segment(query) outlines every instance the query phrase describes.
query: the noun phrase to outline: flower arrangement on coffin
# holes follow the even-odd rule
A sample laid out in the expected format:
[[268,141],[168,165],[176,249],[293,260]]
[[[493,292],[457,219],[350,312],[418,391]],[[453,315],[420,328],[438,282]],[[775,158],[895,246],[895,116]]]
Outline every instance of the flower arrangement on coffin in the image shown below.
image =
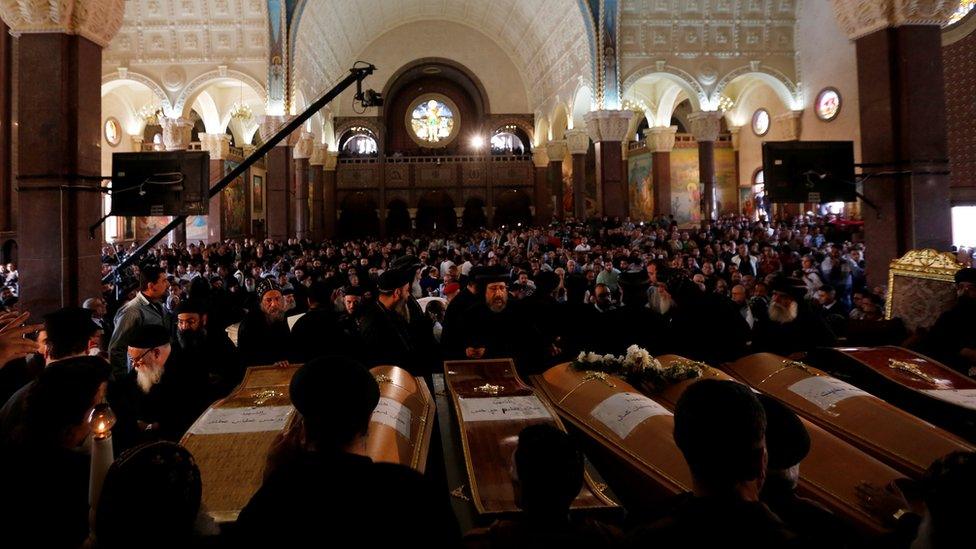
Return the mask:
[[608,354],[601,355],[593,352],[581,352],[570,365],[574,370],[599,372],[620,376],[635,384],[645,384],[657,391],[667,386],[685,380],[702,376],[704,364],[688,360],[673,361],[666,367],[646,350],[636,345],[631,345],[624,356]]

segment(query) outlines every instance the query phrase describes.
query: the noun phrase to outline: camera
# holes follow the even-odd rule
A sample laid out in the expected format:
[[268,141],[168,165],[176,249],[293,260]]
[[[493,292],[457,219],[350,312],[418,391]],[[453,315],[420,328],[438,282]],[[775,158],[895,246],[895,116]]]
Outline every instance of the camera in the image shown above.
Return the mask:
[[382,94],[372,89],[368,89],[364,91],[357,92],[355,96],[355,100],[359,101],[363,108],[383,106],[383,101]]

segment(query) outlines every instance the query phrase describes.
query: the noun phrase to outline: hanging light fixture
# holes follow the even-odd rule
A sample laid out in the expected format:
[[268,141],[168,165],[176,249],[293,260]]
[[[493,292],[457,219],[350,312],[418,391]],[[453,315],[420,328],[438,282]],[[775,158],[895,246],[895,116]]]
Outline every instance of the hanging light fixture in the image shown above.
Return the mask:
[[232,105],[230,114],[233,119],[236,119],[243,123],[249,120],[253,117],[253,113],[249,105],[244,102],[244,85],[243,80],[239,79],[240,83],[240,100]]

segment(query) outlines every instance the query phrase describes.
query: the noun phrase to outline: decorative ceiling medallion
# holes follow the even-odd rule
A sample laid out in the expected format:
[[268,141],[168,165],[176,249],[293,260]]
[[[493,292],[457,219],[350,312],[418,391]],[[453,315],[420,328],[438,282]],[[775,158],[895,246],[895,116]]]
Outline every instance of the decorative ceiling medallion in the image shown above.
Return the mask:
[[121,134],[122,132],[120,122],[114,117],[108,117],[103,124],[103,132],[106,142],[112,147],[117,147],[121,141]]
[[442,148],[452,143],[457,136],[460,125],[460,113],[455,103],[443,94],[429,93],[420,96],[415,99],[405,113],[405,123],[410,136],[419,146],[427,148]]
[[818,118],[823,121],[829,122],[835,119],[839,114],[842,104],[842,100],[838,90],[832,87],[828,87],[820,91],[815,100],[815,111]]
[[173,66],[168,67],[162,76],[162,82],[165,88],[171,91],[177,91],[181,89],[186,82],[186,74],[182,67],[173,65]]
[[765,136],[768,132],[770,128],[770,122],[771,122],[769,113],[764,107],[756,110],[752,118],[752,129],[755,135],[761,137]]
[[712,64],[705,64],[700,67],[698,74],[699,79],[702,84],[708,86],[714,84],[718,77],[718,71]]

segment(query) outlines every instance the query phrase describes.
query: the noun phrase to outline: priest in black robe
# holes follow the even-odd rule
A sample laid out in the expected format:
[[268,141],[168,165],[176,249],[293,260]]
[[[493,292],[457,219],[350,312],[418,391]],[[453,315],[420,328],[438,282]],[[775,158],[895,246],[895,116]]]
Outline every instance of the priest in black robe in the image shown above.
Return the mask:
[[247,366],[268,365],[287,360],[289,352],[287,344],[290,333],[285,316],[284,299],[279,287],[271,278],[260,281],[256,289],[258,307],[250,311],[241,323],[238,332],[238,345],[243,363]]

